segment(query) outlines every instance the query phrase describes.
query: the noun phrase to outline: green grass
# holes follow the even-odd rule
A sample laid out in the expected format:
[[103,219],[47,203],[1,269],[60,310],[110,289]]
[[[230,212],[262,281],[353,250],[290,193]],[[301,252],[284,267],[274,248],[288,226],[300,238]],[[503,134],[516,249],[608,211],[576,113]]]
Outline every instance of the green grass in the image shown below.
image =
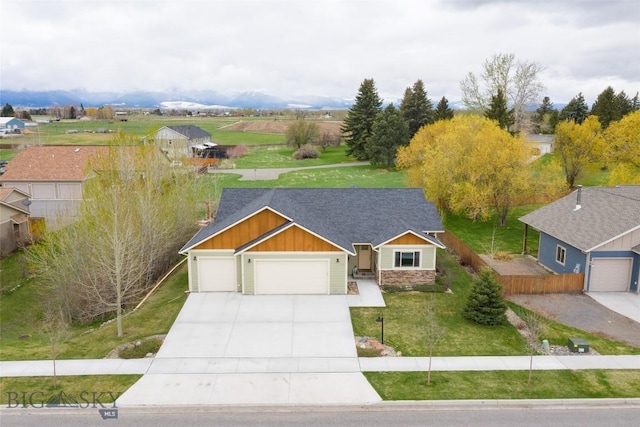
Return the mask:
[[[115,321],[101,328],[99,324],[79,326],[71,326],[64,339],[59,342],[57,359],[103,358],[113,349],[123,344],[153,335],[166,334],[186,299],[185,291],[187,287],[187,271],[186,264],[177,269],[156,291],[138,311],[131,313],[123,318],[124,337],[117,338]],[[51,349],[47,335],[43,332],[41,324],[42,311],[36,290],[38,286],[37,280],[33,279],[26,284],[10,294],[2,296],[0,302],[0,360],[30,360],[51,358]]]
[[[380,324],[374,321],[380,314],[384,317],[385,343],[402,352],[403,356],[422,357],[428,355],[426,330],[427,324],[427,306],[430,300],[433,306],[438,323],[446,328],[446,335],[435,346],[434,355],[445,356],[527,355],[528,351],[526,343],[516,328],[509,324],[495,327],[477,325],[461,316],[472,285],[472,278],[457,263],[453,256],[439,249],[438,256],[438,269],[446,274],[446,280],[450,283],[453,294],[441,293],[384,293],[386,308],[350,308],[354,332],[356,336],[380,337]],[[560,324],[551,320],[546,320],[548,326],[543,339],[549,339],[551,344],[566,345],[568,337],[576,335],[587,339],[595,350],[602,354],[640,354],[640,349]],[[509,303],[516,312],[524,312],[519,306]]]
[[487,400],[492,399],[560,399],[583,398],[637,398],[640,394],[640,370],[589,370],[581,371],[560,370],[556,371],[534,371],[531,385],[527,385],[529,371],[504,371],[432,372],[431,385],[426,384],[427,372],[406,372],[364,373],[365,376],[384,400],[443,400],[476,399]]
[[325,150],[320,152],[320,157],[316,159],[312,159],[296,160],[292,158],[295,149],[291,147],[285,147],[253,148],[248,154],[240,158],[233,160],[237,169],[276,168],[307,167],[312,166],[336,164],[355,161],[352,158],[346,155],[346,144],[339,147],[329,147]]
[[317,169],[290,172],[285,174],[281,174],[279,180],[239,181],[240,176],[233,174],[211,174],[203,177],[209,181],[208,188],[251,188],[345,188],[355,186],[366,188],[405,188],[405,178],[402,172],[380,169],[370,166],[348,167]]
[[[29,399],[32,395],[34,406],[39,406],[42,402],[46,403],[51,397],[59,396],[62,391],[67,396],[76,400],[81,407],[88,405],[93,409],[94,397],[94,392],[96,393],[95,397],[104,404],[113,402],[112,396],[116,398],[134,384],[142,376],[138,375],[108,375],[103,376],[57,376],[57,386],[53,388],[53,377],[28,377],[0,378],[0,405],[7,407],[10,403],[11,407],[16,407],[16,392],[19,405],[23,404],[22,397],[24,392],[26,397],[26,405],[30,404]],[[97,401],[95,407],[101,407]],[[108,392],[112,393],[111,397]]]
[[[490,253],[492,246],[492,238],[495,229],[495,240],[493,246],[494,251],[502,251],[513,254],[518,254],[522,252],[522,248],[524,233],[524,225],[518,218],[540,207],[539,205],[524,205],[510,209],[505,227],[499,227],[496,215],[485,221],[472,220],[462,215],[458,215],[448,212],[443,215],[443,221],[445,228],[453,233],[462,240],[477,253]],[[539,233],[529,227],[527,242],[529,253],[536,256],[539,242]]]
[[450,280],[453,294],[441,293],[424,294],[386,293],[384,297],[387,307],[383,308],[350,308],[355,336],[380,337],[380,325],[374,321],[378,315],[383,315],[385,322],[385,342],[402,352],[403,356],[427,356],[427,341],[425,333],[427,322],[426,308],[429,301],[432,302],[438,323],[447,329],[445,337],[437,343],[433,353],[440,356],[522,355],[526,354],[526,347],[518,331],[511,325],[492,327],[478,325],[463,318],[462,311],[471,288],[471,277],[460,267],[452,256],[443,251],[439,250],[437,255],[440,269],[445,272]]

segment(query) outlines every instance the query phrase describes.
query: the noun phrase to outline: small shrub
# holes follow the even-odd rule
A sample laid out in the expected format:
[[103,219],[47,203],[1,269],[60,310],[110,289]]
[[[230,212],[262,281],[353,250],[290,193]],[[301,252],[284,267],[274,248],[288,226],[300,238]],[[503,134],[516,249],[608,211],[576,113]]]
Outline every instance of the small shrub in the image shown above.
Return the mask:
[[248,154],[249,150],[247,146],[243,144],[240,144],[233,147],[228,148],[226,151],[227,157],[230,159],[234,159],[242,157]]
[[512,257],[508,252],[504,251],[498,251],[493,255],[493,259],[501,261],[508,261],[512,259]]
[[128,359],[143,358],[149,353],[155,354],[160,348],[163,342],[161,339],[154,338],[142,341],[139,345],[135,345],[132,347],[119,351],[119,357],[124,359]]
[[318,158],[320,155],[318,149],[311,145],[308,144],[303,146],[294,152],[293,157],[297,160]]
[[502,296],[502,289],[500,285],[496,280],[491,270],[485,268],[474,281],[472,290],[468,298],[466,306],[463,312],[463,316],[469,320],[482,325],[502,325],[506,323],[507,319],[505,314],[507,306]]

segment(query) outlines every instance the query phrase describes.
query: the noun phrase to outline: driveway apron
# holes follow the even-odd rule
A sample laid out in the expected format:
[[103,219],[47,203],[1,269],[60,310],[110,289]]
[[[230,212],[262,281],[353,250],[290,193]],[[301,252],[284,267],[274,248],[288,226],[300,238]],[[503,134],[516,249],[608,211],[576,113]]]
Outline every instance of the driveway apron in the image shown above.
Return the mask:
[[190,295],[146,374],[118,399],[118,406],[147,405],[251,404],[255,405],[366,404],[382,400],[360,372],[346,295],[275,295],[253,296],[236,293],[195,293]]

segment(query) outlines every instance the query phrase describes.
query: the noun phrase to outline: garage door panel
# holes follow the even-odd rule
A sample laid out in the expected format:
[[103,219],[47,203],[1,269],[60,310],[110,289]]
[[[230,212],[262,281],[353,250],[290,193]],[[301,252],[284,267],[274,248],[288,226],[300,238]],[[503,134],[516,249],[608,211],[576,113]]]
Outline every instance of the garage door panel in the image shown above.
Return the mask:
[[256,260],[255,267],[255,294],[328,294],[329,285],[328,272],[328,260]]
[[628,290],[630,281],[632,261],[632,258],[592,258],[591,274],[589,290],[593,292],[623,292]]
[[235,258],[215,258],[199,257],[197,261],[198,265],[198,279],[200,292],[206,292],[217,291],[222,292],[227,291],[237,291],[236,268],[236,262]]

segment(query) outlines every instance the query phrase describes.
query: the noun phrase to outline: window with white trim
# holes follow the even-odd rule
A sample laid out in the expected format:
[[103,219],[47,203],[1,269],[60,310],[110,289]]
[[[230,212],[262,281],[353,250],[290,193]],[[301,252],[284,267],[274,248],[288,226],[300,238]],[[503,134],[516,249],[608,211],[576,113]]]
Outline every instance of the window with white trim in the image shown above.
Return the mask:
[[563,265],[565,264],[566,254],[566,250],[563,246],[557,245],[556,252],[556,262],[557,262]]
[[420,267],[420,251],[394,251],[394,268],[415,268]]

